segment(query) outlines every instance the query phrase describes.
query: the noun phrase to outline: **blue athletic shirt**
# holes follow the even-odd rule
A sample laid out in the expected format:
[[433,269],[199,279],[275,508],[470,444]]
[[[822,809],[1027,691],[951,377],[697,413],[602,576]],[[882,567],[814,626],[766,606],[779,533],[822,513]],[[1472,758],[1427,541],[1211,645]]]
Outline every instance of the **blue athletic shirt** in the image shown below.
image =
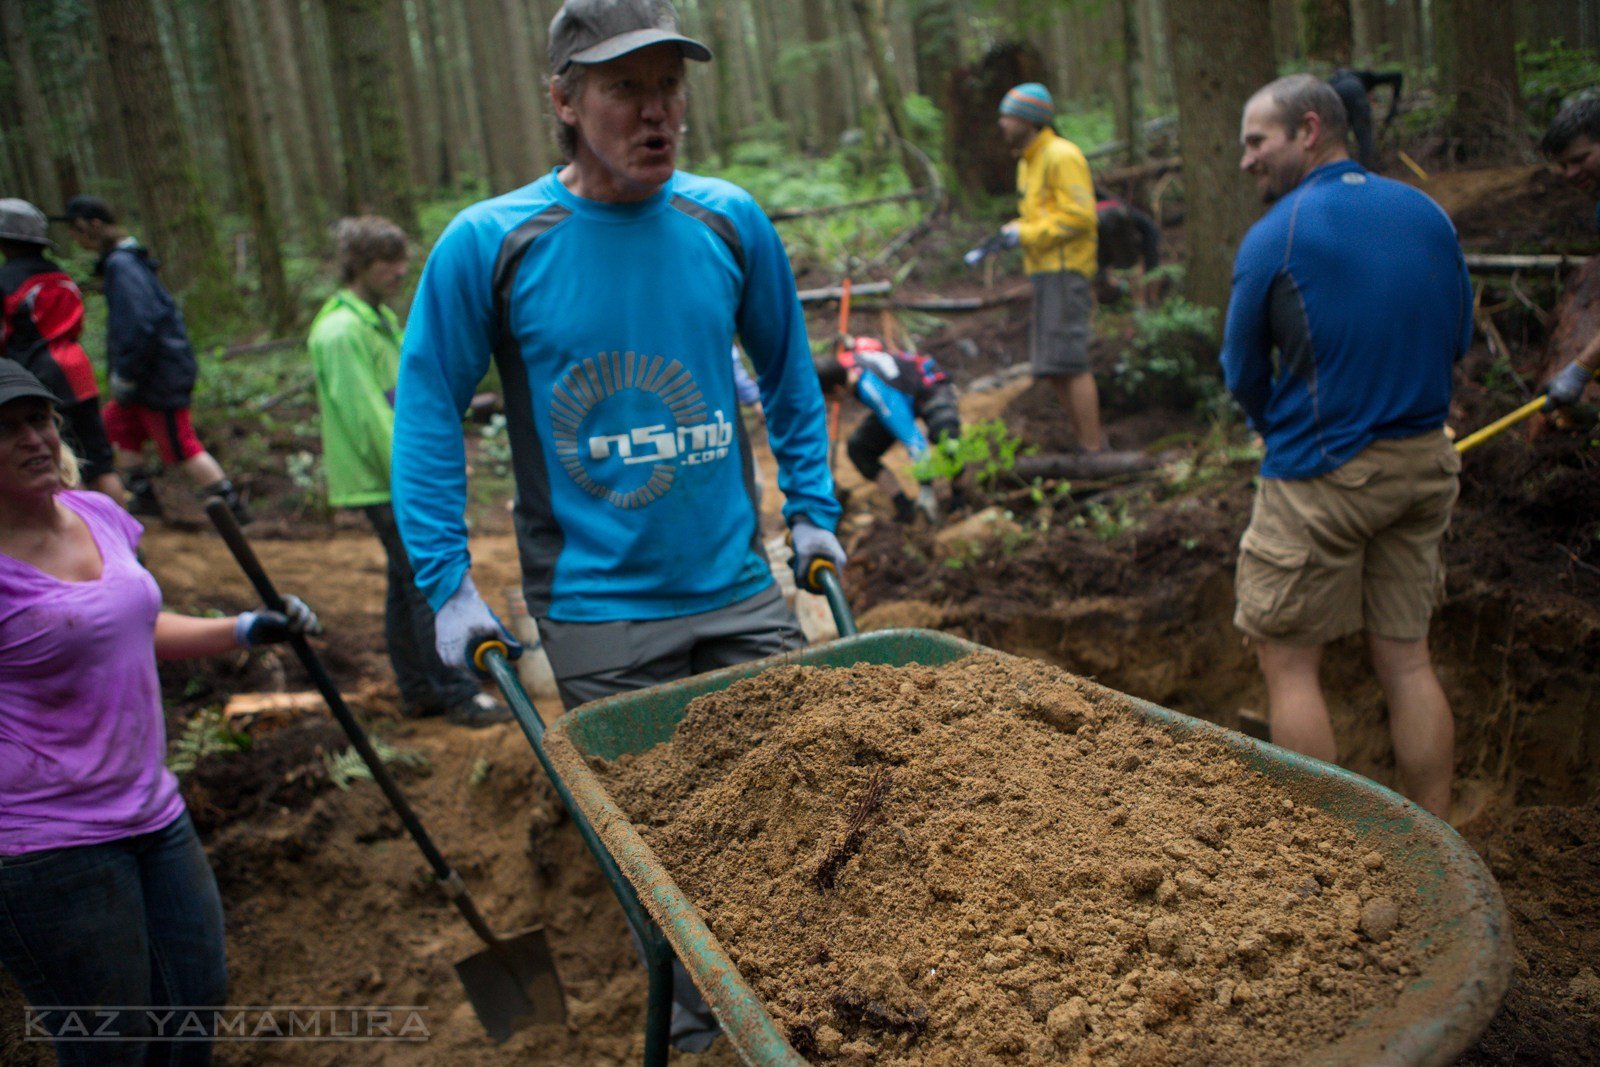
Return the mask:
[[788,259],[775,231],[750,194],[729,183],[679,171],[648,201],[614,205],[577,197],[559,181],[559,168],[531,185],[470,207],[453,219],[428,257],[405,334],[397,396],[392,471],[394,508],[419,586],[436,610],[455,591],[470,565],[465,514],[466,485],[461,416],[493,353],[501,378],[517,493],[514,518],[529,611],[572,622],[661,619],[715,610],[759,592],[773,582],[757,525],[752,460],[738,411],[729,355],[736,331],[754,365],[790,524],[801,516],[832,530],[840,513],[828,467],[825,411]]
[[870,368],[862,367],[855,388],[856,395],[896,438],[914,459],[922,457],[928,450],[927,440],[916,424],[912,400],[908,395],[892,386]]
[[1335,470],[1376,440],[1414,436],[1439,428],[1447,417],[1454,363],[1472,342],[1472,290],[1454,227],[1442,209],[1418,189],[1370,173],[1348,159],[1318,167],[1250,229],[1237,254],[1222,357],[1226,384],[1267,444],[1262,476],[1302,480]]

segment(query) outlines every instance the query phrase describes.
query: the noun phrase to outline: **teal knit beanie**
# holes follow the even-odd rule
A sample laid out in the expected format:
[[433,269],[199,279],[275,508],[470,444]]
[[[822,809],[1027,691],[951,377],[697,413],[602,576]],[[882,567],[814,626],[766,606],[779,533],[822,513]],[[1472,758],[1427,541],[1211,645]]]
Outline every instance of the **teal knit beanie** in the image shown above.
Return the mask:
[[999,112],[1003,115],[1011,115],[1040,126],[1050,125],[1054,110],[1053,99],[1048,89],[1040,83],[1031,82],[1018,85],[1008,91],[1000,103]]

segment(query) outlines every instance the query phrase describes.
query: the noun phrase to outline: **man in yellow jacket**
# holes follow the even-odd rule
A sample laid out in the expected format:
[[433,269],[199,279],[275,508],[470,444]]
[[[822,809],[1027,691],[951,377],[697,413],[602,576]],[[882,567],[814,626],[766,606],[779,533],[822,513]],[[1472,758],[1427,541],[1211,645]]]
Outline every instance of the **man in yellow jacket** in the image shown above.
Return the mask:
[[1077,442],[1087,452],[1102,449],[1098,393],[1089,362],[1092,306],[1091,280],[1097,269],[1096,203],[1088,164],[1078,146],[1056,134],[1052,126],[1054,107],[1050,91],[1040,83],[1025,83],[1008,90],[999,107],[999,125],[1006,142],[1018,159],[1019,217],[1001,230],[1023,248],[1025,269],[1034,287],[1031,333],[1031,358],[1034,377],[1048,379],[1071,417]]

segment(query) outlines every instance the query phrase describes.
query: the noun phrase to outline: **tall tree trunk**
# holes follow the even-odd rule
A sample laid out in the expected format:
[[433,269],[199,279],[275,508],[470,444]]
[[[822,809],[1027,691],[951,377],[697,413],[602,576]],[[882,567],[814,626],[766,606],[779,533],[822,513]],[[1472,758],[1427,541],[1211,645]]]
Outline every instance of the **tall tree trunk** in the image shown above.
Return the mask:
[[511,140],[516,152],[517,184],[524,184],[541,176],[549,164],[548,140],[540,122],[539,84],[534,65],[535,50],[524,0],[500,0],[505,31],[502,38],[508,75],[506,95],[514,120]]
[[250,118],[251,99],[245,80],[246,74],[244,24],[239,7],[242,0],[215,0],[213,18],[220,79],[229,136],[237,163],[245,206],[256,240],[256,259],[262,301],[275,332],[281,336],[293,326],[295,316],[281,261],[279,227],[269,196],[261,146]]
[[1238,133],[1242,109],[1249,96],[1276,75],[1272,57],[1259,43],[1270,38],[1270,14],[1267,0],[1168,0],[1186,205],[1187,289],[1192,300],[1204,306],[1224,308],[1228,299],[1233,261],[1242,236],[1259,213],[1260,205],[1252,183],[1242,180],[1238,167]]
[[1352,21],[1351,0],[1301,0],[1300,15],[1302,42],[1306,58],[1346,67],[1351,62],[1352,42]]
[[910,130],[899,83],[887,55],[883,19],[883,0],[851,0],[851,7],[855,15],[869,62],[879,87],[879,94],[890,129],[896,139],[896,149],[911,188],[917,188],[926,178],[922,166],[910,141]]
[[299,55],[290,61],[302,67],[302,101],[310,133],[310,146],[322,214],[319,223],[345,200],[345,185],[338,144],[338,110],[333,99],[330,54],[325,13],[319,0],[278,0],[289,27],[290,40],[296,43]]
[[193,156],[180,120],[158,34],[152,0],[103,0],[94,6],[102,54],[111,71],[118,107],[118,119],[126,134],[135,193],[149,243],[164,262],[165,277],[176,292],[195,284],[196,295],[220,312],[238,309],[238,299],[230,284],[212,213],[213,200],[202,188]]
[[[237,0],[234,37],[239,61],[239,86],[245,90],[249,127],[260,149],[262,166],[275,216],[275,227],[280,236],[301,235],[299,219],[310,211],[302,197],[303,189],[297,178],[289,145],[291,137],[285,123],[286,97],[274,67],[261,0]],[[219,84],[230,76],[230,71],[218,71]],[[250,194],[248,188],[241,188],[241,199],[247,200]],[[224,99],[222,112],[226,115],[227,103]],[[223,0],[215,0],[214,6],[220,7]],[[214,39],[219,31],[214,29],[210,35]]]
[[406,157],[410,163],[409,182],[414,188],[427,189],[432,171],[427,145],[427,130],[423,117],[415,54],[412,43],[412,33],[406,4],[397,0],[390,0],[383,6],[398,96],[398,111],[401,117],[400,128],[406,144]]
[[1433,0],[1435,43],[1442,89],[1455,95],[1455,106],[1448,129],[1461,142],[1464,155],[1472,157],[1494,156],[1508,144],[1521,138],[1523,117],[1517,73],[1512,7],[1495,0]]
[[835,58],[840,47],[824,4],[816,2],[802,3],[805,35],[808,46],[809,80],[813,102],[811,132],[817,149],[825,154],[833,152],[837,147],[839,137],[849,124],[839,72],[840,62]]
[[1118,0],[1116,11],[1120,41],[1118,69],[1120,93],[1125,100],[1126,129],[1119,131],[1119,137],[1128,145],[1127,154],[1130,162],[1137,164],[1146,157],[1144,133],[1144,89],[1142,75],[1143,57],[1141,51],[1141,36],[1138,0]]
[[404,136],[395,107],[396,79],[385,45],[387,37],[383,20],[384,0],[328,0],[330,39],[333,48],[336,94],[344,105],[340,118],[347,116],[360,135],[345,142],[348,156],[353,141],[359,161],[356,203],[369,205],[409,232],[416,232],[417,220]]
[[0,0],[0,30],[4,36],[6,57],[11,67],[12,92],[21,123],[22,149],[19,154],[29,184],[21,191],[47,214],[61,211],[62,197],[55,171],[54,154],[46,118],[51,113],[43,95],[27,32],[27,23],[21,0]]
[[294,229],[304,239],[314,234],[325,211],[326,193],[319,180],[317,154],[307,109],[307,85],[300,72],[309,56],[296,47],[288,6],[298,6],[298,0],[260,0],[265,30],[264,39],[269,66],[279,84],[281,125],[280,130],[290,173],[296,190],[297,214],[293,221]]
[[492,193],[499,194],[515,188],[527,179],[519,166],[515,113],[509,105],[502,35],[496,5],[484,3],[462,12],[471,59],[470,73],[473,81]]
[[948,86],[950,73],[960,58],[960,32],[957,12],[951,0],[920,0],[912,6],[911,21],[915,44],[915,58],[918,86],[921,93],[942,106]]
[[442,188],[453,188],[460,177],[460,158],[451,127],[457,121],[453,96],[455,89],[452,76],[447,67],[447,49],[430,0],[413,0],[418,29],[425,56],[425,72],[423,100],[429,132],[429,141],[426,151],[434,172],[433,184]]

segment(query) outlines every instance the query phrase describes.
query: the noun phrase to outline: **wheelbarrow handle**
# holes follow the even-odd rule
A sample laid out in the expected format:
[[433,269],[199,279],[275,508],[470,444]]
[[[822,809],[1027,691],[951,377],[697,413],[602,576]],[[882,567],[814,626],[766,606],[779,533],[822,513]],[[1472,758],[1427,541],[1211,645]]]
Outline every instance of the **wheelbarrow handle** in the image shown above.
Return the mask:
[[[288,643],[360,757],[428,863],[445,892],[450,897],[477,934],[492,945],[495,937],[467,894],[461,880],[434,843],[346,703],[304,635],[291,634]],[[206,513],[268,609],[281,611],[284,603],[226,503],[215,496],[205,504]]]
[[851,609],[844,593],[839,572],[832,562],[826,559],[819,558],[812,561],[807,573],[807,584],[820,590],[827,600],[838,630],[841,637],[854,636],[859,632]]
[[1463,453],[1490,439],[1506,429],[1532,416],[1545,408],[1548,402],[1548,396],[1541,395],[1509,414],[1457,442],[1454,447],[1458,454]]

